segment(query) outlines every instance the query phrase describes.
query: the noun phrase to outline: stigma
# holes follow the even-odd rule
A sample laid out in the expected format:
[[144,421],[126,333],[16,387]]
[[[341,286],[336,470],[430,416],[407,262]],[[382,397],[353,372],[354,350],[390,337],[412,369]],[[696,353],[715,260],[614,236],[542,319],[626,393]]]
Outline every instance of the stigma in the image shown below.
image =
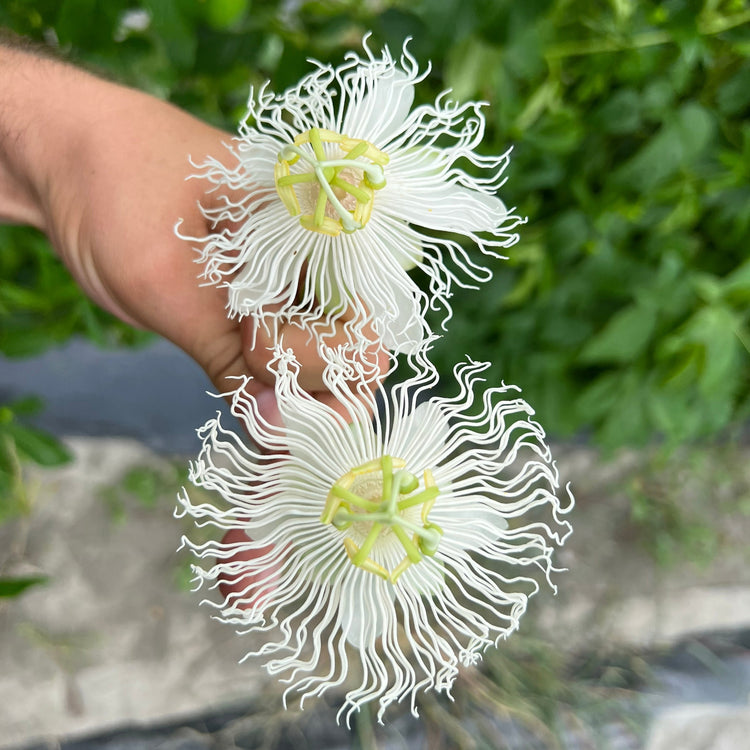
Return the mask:
[[[375,191],[382,189],[386,184],[384,168],[390,158],[368,141],[348,137],[327,129],[313,128],[296,136],[293,143],[281,149],[274,170],[276,192],[291,216],[298,216],[301,226],[309,230],[337,237],[341,232],[352,233],[366,225],[371,216]],[[303,169],[292,172],[291,167],[298,164]]]
[[[430,469],[424,470],[422,484],[416,476],[407,470],[404,459],[385,455],[380,458],[357,467],[343,476],[331,487],[320,521],[331,525],[345,534],[342,541],[351,563],[394,584],[411,564],[419,563],[425,556],[435,556],[444,530],[427,518],[439,493]],[[394,568],[389,570],[372,558],[372,553],[379,545],[399,543],[405,555]]]

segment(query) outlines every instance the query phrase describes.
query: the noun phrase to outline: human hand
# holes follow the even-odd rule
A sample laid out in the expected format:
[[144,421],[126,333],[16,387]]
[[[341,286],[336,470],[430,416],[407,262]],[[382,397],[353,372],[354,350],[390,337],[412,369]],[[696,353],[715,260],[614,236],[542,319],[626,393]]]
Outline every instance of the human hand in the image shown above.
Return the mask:
[[[266,369],[272,355],[269,336],[249,320],[238,321],[227,318],[225,291],[213,286],[201,286],[191,247],[173,233],[176,221],[181,220],[181,233],[198,238],[216,230],[205,218],[198,203],[210,206],[220,199],[215,193],[206,193],[203,181],[187,179],[194,170],[187,158],[200,163],[210,156],[223,161],[232,157],[224,145],[230,136],[151,96],[97,78],[60,62],[0,46],[0,217],[33,225],[44,231],[77,282],[95,302],[127,322],[157,332],[183,349],[200,364],[220,392],[233,388],[228,377],[252,375],[248,388],[267,417],[277,423],[272,374]],[[289,325],[283,333],[284,345],[293,348],[302,366],[301,385],[335,407],[335,400],[323,389],[321,361],[306,332]]]

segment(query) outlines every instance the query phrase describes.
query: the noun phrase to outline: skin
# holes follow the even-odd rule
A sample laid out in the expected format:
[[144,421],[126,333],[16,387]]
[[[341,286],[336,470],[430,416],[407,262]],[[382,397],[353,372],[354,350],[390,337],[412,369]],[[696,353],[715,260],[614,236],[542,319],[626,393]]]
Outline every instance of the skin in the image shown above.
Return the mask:
[[[182,219],[181,233],[199,238],[213,230],[197,206],[218,200],[199,179],[185,179],[195,171],[187,157],[200,164],[210,155],[228,164],[233,157],[224,145],[231,136],[154,97],[98,78],[60,61],[0,43],[0,221],[32,225],[44,232],[78,284],[91,299],[126,322],[156,332],[176,344],[195,359],[221,393],[234,388],[227,377],[249,375],[255,379],[248,385],[266,418],[280,422],[273,392],[273,375],[266,370],[271,357],[268,338],[260,330],[252,350],[253,322],[226,318],[224,289],[199,285],[199,272],[190,245],[173,234],[176,221]],[[293,349],[301,365],[301,386],[337,409],[336,400],[323,388],[321,360],[305,333],[292,325],[284,334],[284,343]]]

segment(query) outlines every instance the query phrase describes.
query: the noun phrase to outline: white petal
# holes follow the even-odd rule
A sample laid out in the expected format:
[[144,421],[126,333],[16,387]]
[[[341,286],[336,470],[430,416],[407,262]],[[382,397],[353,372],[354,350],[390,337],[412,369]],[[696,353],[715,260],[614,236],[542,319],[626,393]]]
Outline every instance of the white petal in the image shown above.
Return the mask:
[[[385,347],[403,354],[410,354],[417,351],[427,336],[427,329],[421,314],[419,305],[414,295],[398,287],[391,289],[393,296],[393,307],[388,310],[388,315],[378,314],[379,310],[373,308],[374,316],[373,327],[382,340]],[[382,325],[384,321],[388,321],[386,325]]]
[[509,214],[503,202],[495,196],[450,183],[440,181],[434,178],[430,181],[406,179],[398,182],[391,180],[383,191],[384,196],[378,196],[380,209],[418,225],[432,229],[455,232],[494,232],[501,228]]
[[372,79],[372,73],[363,72],[355,84],[358,90],[354,96],[350,95],[341,126],[342,132],[350,137],[366,140],[379,147],[392,138],[394,133],[401,128],[411,109],[414,98],[414,87],[409,77],[403,71],[392,69]]
[[286,145],[280,139],[266,134],[254,132],[251,137],[239,142],[237,153],[249,181],[258,185],[271,186],[275,185],[274,167],[278,160],[279,151]]
[[412,412],[407,414],[394,426],[388,448],[395,455],[404,459],[409,467],[434,469],[448,441],[450,426],[448,419],[435,401],[427,401],[418,405]]
[[489,508],[484,502],[469,503],[451,498],[450,487],[442,488],[428,519],[442,527],[452,546],[459,549],[468,549],[477,548],[497,541],[508,528],[508,523],[498,510]]
[[[261,307],[294,298],[304,265],[306,252],[319,239],[291,220],[280,201],[261,209],[254,218],[252,229],[238,241],[237,247],[246,259],[240,270],[228,284],[230,292],[229,307],[232,314],[246,315],[261,311]],[[227,260],[225,273],[232,268]]]
[[353,570],[351,575],[345,580],[340,593],[340,611],[342,632],[346,640],[356,648],[374,648],[376,639],[382,634],[385,624],[390,620],[389,611],[392,610],[395,596],[392,585],[382,579],[360,570]]

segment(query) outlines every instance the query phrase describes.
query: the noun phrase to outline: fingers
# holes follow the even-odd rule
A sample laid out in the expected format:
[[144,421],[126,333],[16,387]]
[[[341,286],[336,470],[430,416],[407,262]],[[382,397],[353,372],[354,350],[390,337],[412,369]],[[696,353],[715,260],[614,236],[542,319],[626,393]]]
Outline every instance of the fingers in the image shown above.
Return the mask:
[[238,528],[227,531],[220,543],[225,549],[225,554],[217,558],[217,562],[225,564],[227,569],[219,578],[219,588],[227,606],[234,606],[245,609],[254,605],[256,598],[273,589],[278,575],[278,568],[274,565],[265,566],[261,572],[249,573],[248,569],[253,561],[272,556],[274,549],[271,544],[258,549],[248,548],[249,538],[242,529]]

